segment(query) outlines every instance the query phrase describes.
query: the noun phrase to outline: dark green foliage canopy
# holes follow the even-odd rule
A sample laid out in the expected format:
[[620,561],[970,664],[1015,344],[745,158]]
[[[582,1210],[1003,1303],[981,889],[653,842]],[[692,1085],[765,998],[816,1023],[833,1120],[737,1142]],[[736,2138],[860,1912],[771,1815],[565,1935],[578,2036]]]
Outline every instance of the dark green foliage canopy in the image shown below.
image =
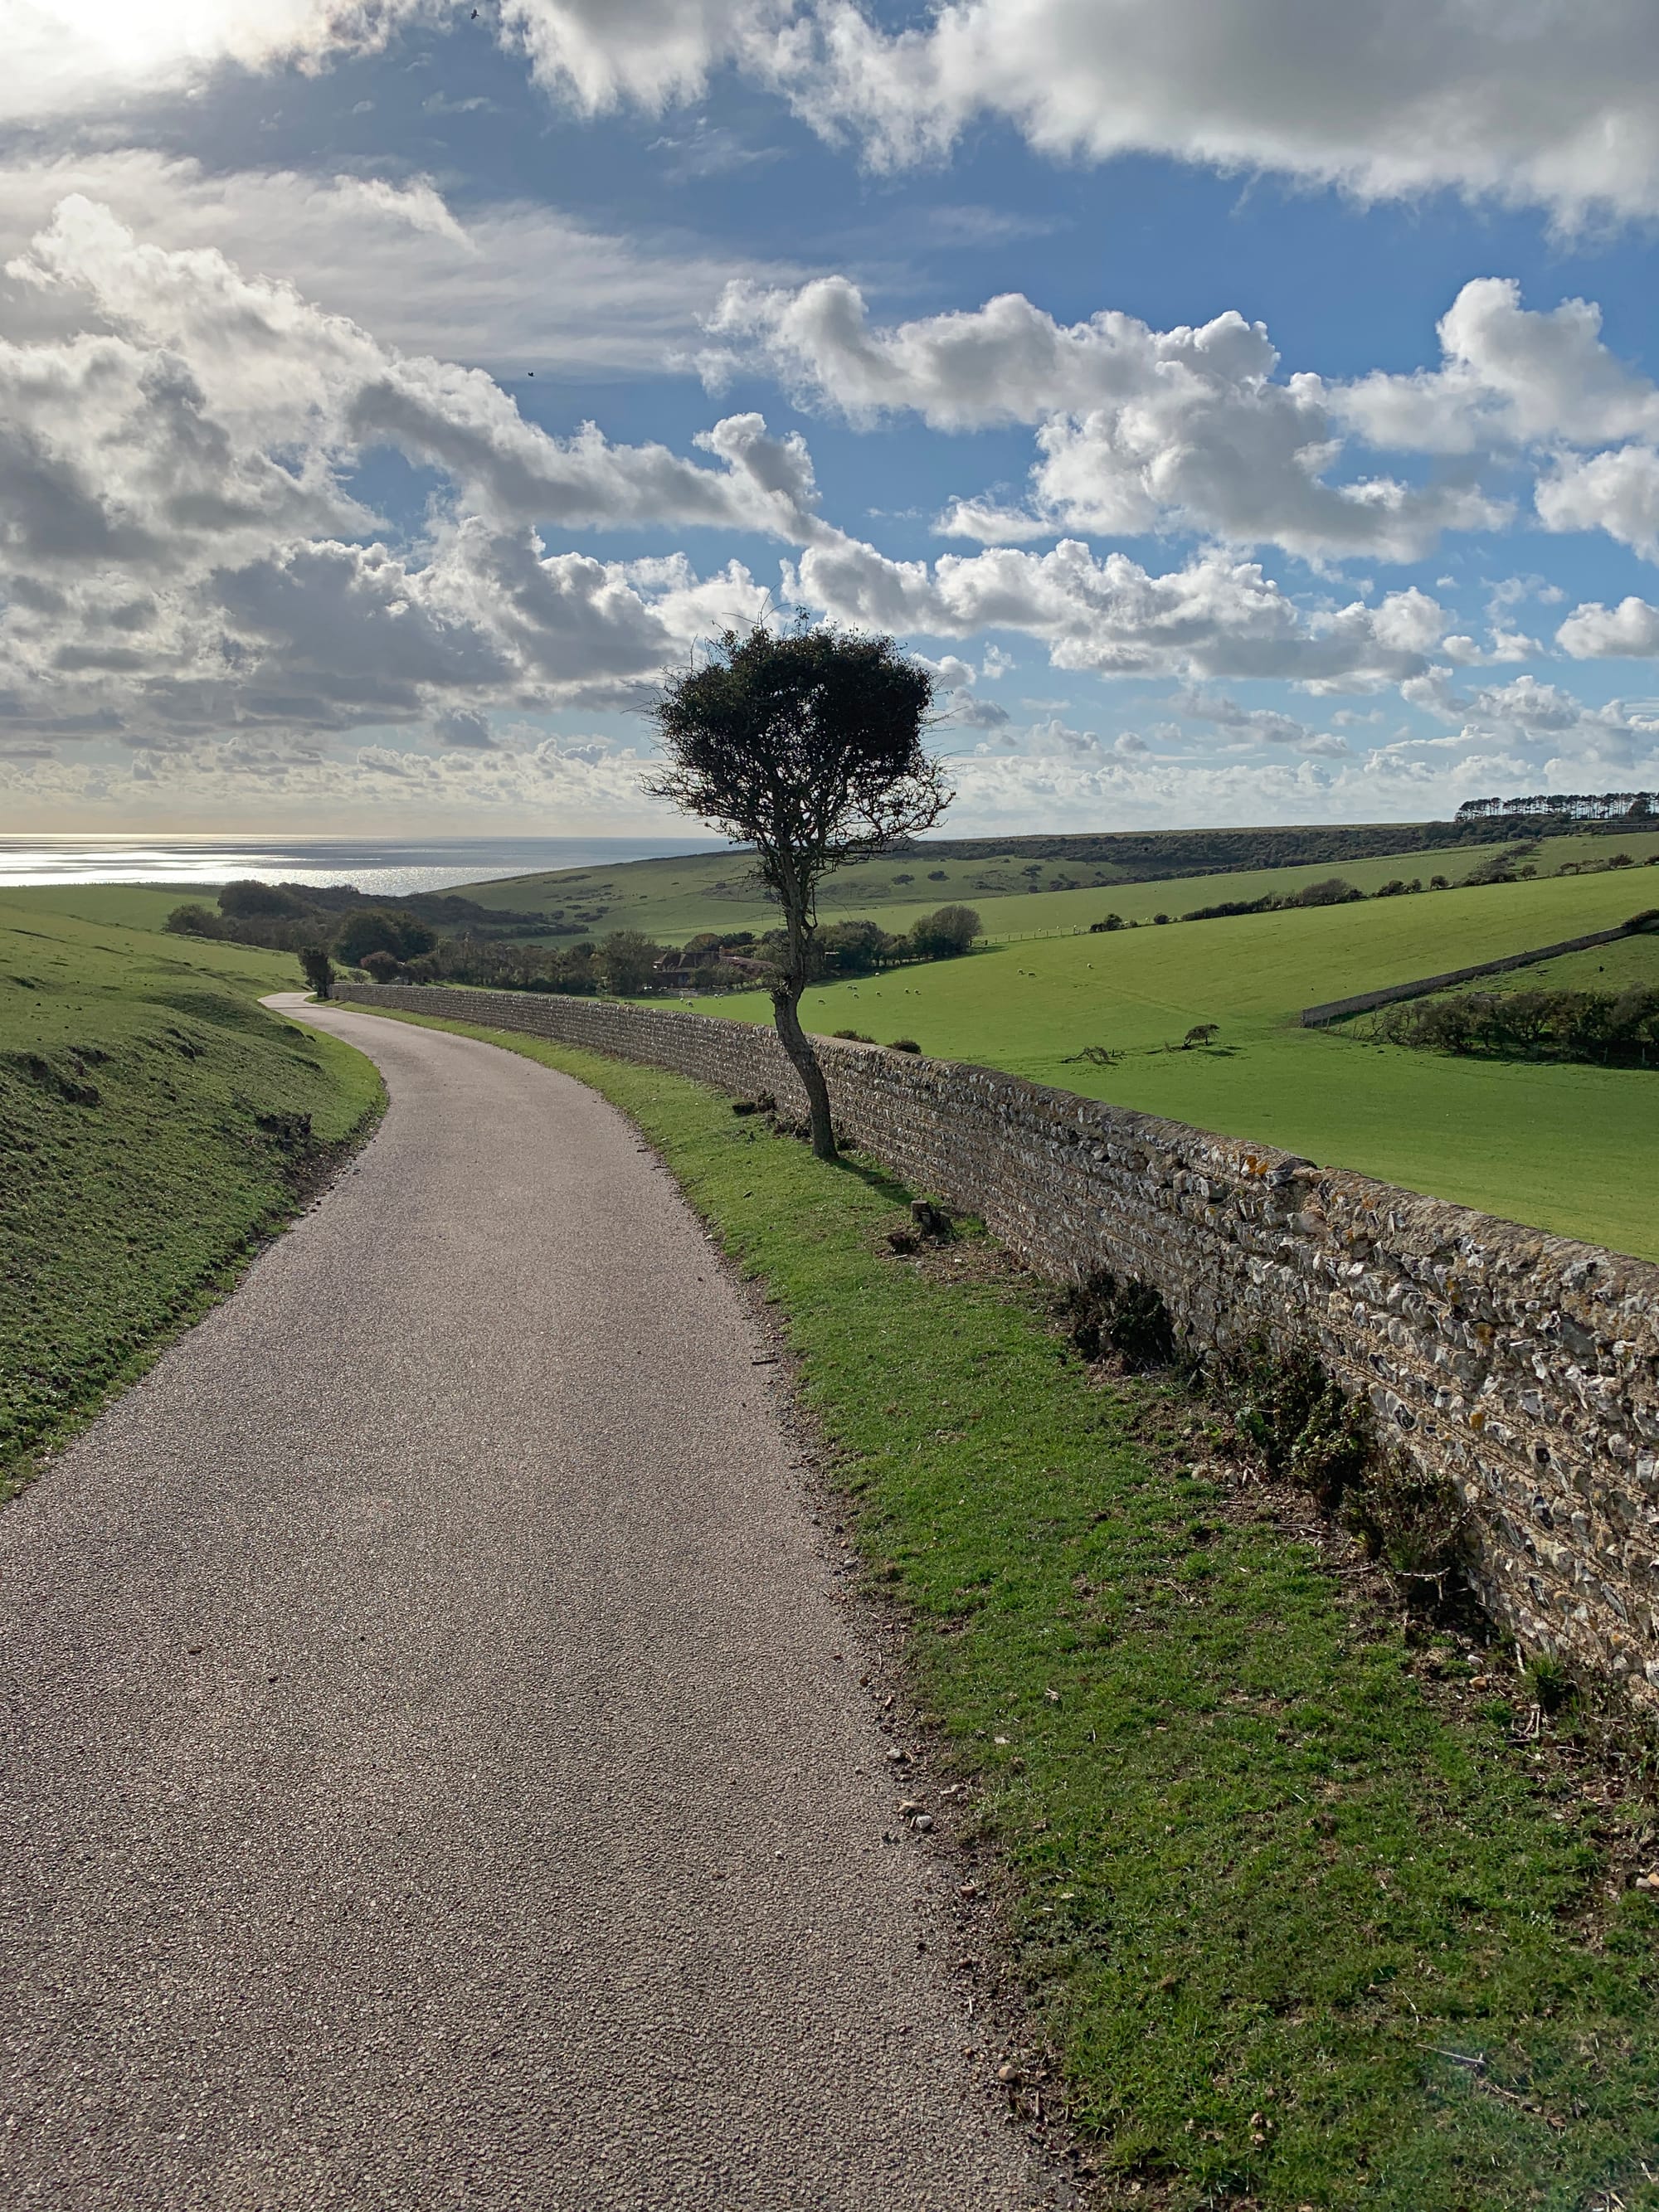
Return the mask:
[[1397,1044],[1455,1054],[1577,1061],[1606,1066],[1659,1066],[1659,988],[1639,986],[1620,992],[1540,989],[1462,993],[1389,1008],[1374,1024],[1377,1034]]
[[578,933],[544,913],[525,909],[501,913],[453,892],[414,892],[398,900],[394,907],[349,884],[315,885],[242,879],[221,887],[216,910],[197,903],[175,908],[165,926],[174,933],[297,952],[308,945],[328,948],[340,942],[341,957],[356,965],[371,951],[383,948],[404,963],[419,957],[434,946],[440,932],[471,939]]
[[1346,879],[1339,876],[1332,876],[1305,885],[1285,899],[1285,904],[1304,908],[1322,907],[1351,902],[1362,898],[1364,894]]
[[219,919],[211,909],[198,902],[175,907],[167,915],[165,927],[169,933],[215,939],[220,933]]
[[758,626],[745,635],[729,629],[718,640],[707,662],[671,680],[653,714],[665,760],[647,790],[756,849],[759,874],[788,908],[799,898],[810,925],[817,883],[824,872],[930,827],[950,800],[939,765],[921,744],[933,696],[933,678],[887,637],[868,637],[826,627],[776,635]]
[[978,910],[961,903],[944,906],[914,924],[911,935],[916,951],[924,957],[932,959],[957,957],[968,952],[982,929]]
[[337,957],[350,964],[360,964],[368,953],[378,951],[388,951],[401,961],[430,951],[437,941],[434,929],[408,915],[381,908],[366,908],[349,915],[336,933],[333,948]]
[[599,957],[605,980],[611,989],[623,995],[635,995],[649,988],[656,963],[663,957],[664,947],[642,933],[622,929],[609,935],[599,948]]
[[776,1029],[806,1093],[813,1151],[825,1158],[837,1149],[827,1085],[797,1008],[814,969],[817,891],[823,877],[849,862],[883,851],[933,825],[951,799],[939,765],[921,742],[934,694],[932,672],[904,654],[893,639],[803,624],[779,636],[757,623],[746,635],[727,629],[704,663],[669,680],[654,711],[665,765],[645,789],[754,848],[757,874],[784,910],[783,945],[769,976]]
[[898,941],[870,919],[860,918],[828,926],[820,931],[816,942],[817,966],[826,975],[839,976],[862,975],[878,973],[889,961]]
[[235,919],[262,917],[299,919],[309,912],[308,902],[288,888],[253,879],[240,879],[225,884],[218,891],[217,901],[221,915]]
[[326,1000],[331,995],[335,973],[332,963],[325,949],[319,945],[301,947],[299,953],[300,966],[306,982],[318,998]]

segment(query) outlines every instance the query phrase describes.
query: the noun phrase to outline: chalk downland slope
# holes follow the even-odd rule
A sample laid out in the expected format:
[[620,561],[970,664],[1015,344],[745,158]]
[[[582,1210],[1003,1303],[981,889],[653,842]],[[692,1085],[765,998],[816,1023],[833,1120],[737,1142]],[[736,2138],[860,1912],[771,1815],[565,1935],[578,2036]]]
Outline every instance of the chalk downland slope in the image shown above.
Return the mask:
[[159,1340],[190,1318],[374,1107],[379,1085],[368,1062],[336,1042],[300,1030],[261,1009],[254,995],[295,981],[293,960],[234,946],[204,944],[51,915],[26,894],[0,896],[0,1488],[113,1387],[131,1379]]
[[[1216,858],[1232,848],[1218,840],[1256,836],[1285,842],[1267,849],[1293,852],[1295,837],[1319,835],[1339,845],[1342,832],[1192,833],[1194,861],[1211,872],[1178,873],[1178,865],[1138,876],[1108,860],[1034,860],[1023,848],[999,855],[991,843],[968,855],[947,839],[935,854],[925,840],[913,854],[866,862],[837,873],[825,885],[820,908],[826,921],[869,915],[896,933],[945,902],[965,902],[979,908],[993,939],[1048,930],[1085,928],[1109,911],[1149,921],[1159,910],[1178,914],[1200,905],[1291,892],[1335,872],[1368,892],[1395,878],[1427,882],[1438,872],[1458,883],[1503,848],[1494,843],[1407,850],[1408,825],[1389,825],[1400,834],[1398,849],[1381,833],[1347,832],[1368,846],[1359,857],[1334,857],[1325,849],[1306,860],[1217,867]],[[458,886],[463,894],[496,909],[557,914],[573,930],[598,937],[625,927],[677,945],[703,931],[764,930],[776,926],[779,910],[763,897],[744,854],[726,850]],[[1625,851],[1638,866],[1659,851],[1659,830],[1553,836],[1540,840],[1532,861],[1541,876],[1606,861],[1613,852]]]

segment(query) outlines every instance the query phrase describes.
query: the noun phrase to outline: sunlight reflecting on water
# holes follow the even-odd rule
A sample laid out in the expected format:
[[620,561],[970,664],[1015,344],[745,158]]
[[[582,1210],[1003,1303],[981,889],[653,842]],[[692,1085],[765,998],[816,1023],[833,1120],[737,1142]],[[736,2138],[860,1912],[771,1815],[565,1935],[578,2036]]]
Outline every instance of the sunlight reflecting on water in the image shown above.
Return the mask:
[[696,837],[676,840],[559,837],[522,839],[303,839],[185,836],[152,839],[70,836],[0,837],[0,889],[112,883],[200,886],[244,877],[322,885],[351,883],[366,891],[395,896],[552,870],[613,865],[632,860],[723,848]]

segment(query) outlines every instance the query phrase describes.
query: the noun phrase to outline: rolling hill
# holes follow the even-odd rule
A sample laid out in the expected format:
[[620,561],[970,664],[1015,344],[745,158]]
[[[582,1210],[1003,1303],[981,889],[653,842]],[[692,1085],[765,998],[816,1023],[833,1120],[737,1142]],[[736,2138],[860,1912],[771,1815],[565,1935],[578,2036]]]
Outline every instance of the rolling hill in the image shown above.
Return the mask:
[[[945,902],[978,906],[994,938],[1086,927],[1110,909],[1136,920],[1221,901],[1285,892],[1336,872],[1368,891],[1395,877],[1426,880],[1438,872],[1457,882],[1489,859],[1500,840],[1427,849],[1409,843],[1413,825],[1387,825],[1388,836],[1374,831],[1346,833],[1359,851],[1341,858],[1335,831],[1295,832],[1316,849],[1298,860],[1291,833],[1225,833],[1231,838],[1276,839],[1273,850],[1284,855],[1271,866],[1217,867],[1218,833],[1189,833],[1191,871],[1167,870],[1180,848],[1174,832],[1159,842],[1165,872],[1141,876],[1110,861],[1030,858],[1025,847],[1045,840],[922,844],[906,855],[860,863],[829,880],[820,903],[824,921],[869,915],[896,933]],[[592,937],[624,927],[676,945],[702,931],[763,931],[775,925],[777,912],[754,882],[745,855],[736,850],[538,875],[458,887],[482,905],[504,910],[546,912]],[[1641,862],[1659,853],[1659,830],[1636,833],[1583,832],[1540,839],[1533,862],[1542,875],[1603,860],[1618,850]]]

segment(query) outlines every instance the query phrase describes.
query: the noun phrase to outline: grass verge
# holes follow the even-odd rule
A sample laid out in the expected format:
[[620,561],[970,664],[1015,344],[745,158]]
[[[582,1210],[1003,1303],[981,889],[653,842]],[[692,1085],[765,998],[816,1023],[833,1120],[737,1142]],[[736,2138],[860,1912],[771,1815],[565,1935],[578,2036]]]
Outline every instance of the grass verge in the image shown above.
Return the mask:
[[574,1074],[614,1101],[653,1140],[728,1253],[776,1302],[865,1556],[906,1620],[911,1681],[1000,1869],[1007,1944],[1037,2029],[1051,2048],[1107,2203],[1375,2209],[1375,2212],[1636,2212],[1659,2201],[1659,2031],[1653,2004],[1659,1897],[1626,1886],[1632,1837],[1574,1776],[1573,1754],[1517,1742],[1515,1705],[1446,1650],[1422,1650],[1272,1512],[1256,1517],[1205,1474],[1204,1409],[1170,1387],[1094,1378],[1052,1327],[1049,1293],[1003,1268],[896,1261],[884,1241],[901,1192],[853,1162],[832,1166],[732,1115],[729,1101],[666,1073],[459,1024],[439,1023]]
[[382,1087],[362,1054],[266,1012],[253,994],[296,981],[292,962],[233,947],[192,947],[175,939],[61,917],[0,910],[0,1498],[8,1495],[234,1280],[260,1241],[289,1216],[378,1113]]

